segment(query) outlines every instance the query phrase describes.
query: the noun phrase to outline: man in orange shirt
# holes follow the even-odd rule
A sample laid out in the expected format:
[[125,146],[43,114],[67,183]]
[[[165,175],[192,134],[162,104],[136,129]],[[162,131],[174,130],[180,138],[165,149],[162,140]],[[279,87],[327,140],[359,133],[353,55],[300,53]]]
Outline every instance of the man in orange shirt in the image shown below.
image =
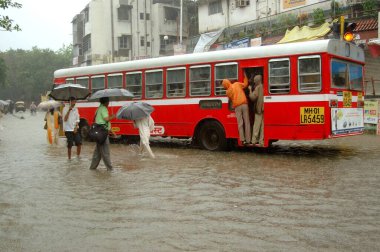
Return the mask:
[[241,142],[245,145],[251,145],[251,133],[249,115],[248,101],[246,96],[244,90],[248,85],[248,80],[245,74],[244,83],[239,82],[235,82],[232,84],[228,79],[224,79],[222,82],[223,87],[226,89],[226,94],[228,98],[232,101],[232,106],[235,110],[238,125],[239,135]]

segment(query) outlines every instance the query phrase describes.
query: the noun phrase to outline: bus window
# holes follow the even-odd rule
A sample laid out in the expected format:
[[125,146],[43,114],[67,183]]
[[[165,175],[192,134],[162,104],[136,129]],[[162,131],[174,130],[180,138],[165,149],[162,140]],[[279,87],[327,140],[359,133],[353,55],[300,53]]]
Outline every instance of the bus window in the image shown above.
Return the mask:
[[350,87],[351,89],[360,91],[362,90],[363,76],[363,71],[362,66],[350,63],[349,69],[350,71]]
[[167,82],[167,96],[170,97],[184,97],[186,93],[185,85],[186,81],[186,72],[184,67],[182,68],[177,68],[167,69],[166,84]]
[[287,58],[285,59],[274,59],[269,61],[269,92],[273,94],[288,93],[290,92],[290,66],[289,59]]
[[91,91],[93,93],[97,92],[96,91],[104,89],[105,85],[104,81],[105,79],[104,75],[99,75],[97,76],[92,76],[91,79],[92,86]]
[[146,89],[145,94],[146,94],[146,98],[162,98],[163,96],[163,83],[162,70],[155,70],[151,71],[146,71],[145,80],[145,85]]
[[89,87],[89,83],[88,85],[89,78],[87,77],[78,77],[80,78],[76,78],[76,84],[79,84],[87,88]]
[[237,80],[238,78],[238,64],[236,63],[224,63],[222,64],[216,64],[215,67],[215,95],[220,96],[224,96],[226,95],[226,91],[223,87],[221,83],[222,79]]
[[332,70],[331,72],[332,80],[331,84],[333,88],[337,88],[342,89],[346,88],[348,73],[347,68],[347,64],[343,62],[334,60],[332,62]]
[[209,96],[210,94],[211,87],[210,86],[210,66],[208,65],[203,65],[201,66],[194,66],[190,68],[190,95],[193,96]]
[[126,89],[131,92],[134,96],[134,99],[138,99],[142,97],[142,73],[140,72],[133,72],[131,73],[127,73],[126,76]]
[[74,83],[74,78],[67,78],[66,81],[66,83]]
[[122,88],[123,86],[122,74],[111,74],[107,76],[108,86],[108,88]]
[[320,56],[307,56],[303,57],[299,57],[298,62],[298,84],[299,92],[320,92],[322,87],[321,82],[321,67]]

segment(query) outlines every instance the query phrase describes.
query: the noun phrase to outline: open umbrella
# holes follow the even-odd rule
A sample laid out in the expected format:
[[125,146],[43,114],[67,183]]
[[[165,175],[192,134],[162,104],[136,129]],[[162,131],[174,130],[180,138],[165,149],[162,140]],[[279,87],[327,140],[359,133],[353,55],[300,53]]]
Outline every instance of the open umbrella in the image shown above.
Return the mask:
[[57,108],[61,106],[61,103],[57,101],[53,100],[47,100],[49,101],[44,101],[42,102],[37,106],[39,110],[40,109],[45,111],[49,111],[51,109]]
[[123,106],[119,109],[116,115],[118,119],[123,119],[134,120],[143,118],[149,116],[154,110],[154,109],[150,104],[143,102],[134,102],[128,105],[124,106]]
[[78,100],[83,100],[87,98],[90,94],[89,89],[79,84],[74,84],[69,83],[65,84],[62,84],[58,85],[54,88],[53,89],[49,95],[51,97],[56,100],[61,101],[69,101],[71,97],[75,97],[77,101]]
[[125,89],[122,89],[114,88],[112,89],[105,89],[97,91],[88,98],[89,101],[99,101],[100,98],[108,97],[110,101],[122,101],[132,99],[134,96],[131,92]]

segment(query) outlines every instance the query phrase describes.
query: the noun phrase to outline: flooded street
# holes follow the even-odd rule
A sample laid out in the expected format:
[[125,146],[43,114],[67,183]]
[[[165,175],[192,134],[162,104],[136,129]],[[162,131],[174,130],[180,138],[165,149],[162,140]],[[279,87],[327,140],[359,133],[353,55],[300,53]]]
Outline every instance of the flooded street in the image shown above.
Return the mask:
[[157,158],[153,160],[137,154],[137,145],[111,144],[111,157],[114,167],[113,172],[107,172],[102,160],[96,172],[88,170],[95,144],[87,142],[83,144],[81,159],[67,160],[67,151],[63,138],[58,146],[49,146],[43,128],[45,115],[41,112],[35,116],[25,113],[25,120],[7,114],[0,121],[0,217],[0,251],[377,251],[380,245],[380,137],[368,135],[318,142],[279,142],[269,151],[247,150],[234,150],[230,152],[211,152],[190,147],[185,144],[172,144],[152,143],[152,149]]

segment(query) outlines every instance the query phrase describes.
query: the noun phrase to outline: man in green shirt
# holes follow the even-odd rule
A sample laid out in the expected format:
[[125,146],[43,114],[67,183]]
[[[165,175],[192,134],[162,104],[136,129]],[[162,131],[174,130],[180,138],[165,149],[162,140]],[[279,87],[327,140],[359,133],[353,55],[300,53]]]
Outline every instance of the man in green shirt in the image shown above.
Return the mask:
[[[112,170],[112,166],[110,157],[109,144],[109,138],[108,136],[103,144],[98,144],[97,142],[93,155],[91,164],[90,169],[93,170],[97,168],[99,164],[101,159],[103,159],[103,161],[108,170]],[[111,129],[111,125],[110,121],[116,117],[115,115],[109,115],[108,108],[109,103],[109,99],[108,97],[104,97],[100,99],[100,105],[97,110],[95,118],[95,123],[103,125],[108,130],[110,134],[114,134]]]

